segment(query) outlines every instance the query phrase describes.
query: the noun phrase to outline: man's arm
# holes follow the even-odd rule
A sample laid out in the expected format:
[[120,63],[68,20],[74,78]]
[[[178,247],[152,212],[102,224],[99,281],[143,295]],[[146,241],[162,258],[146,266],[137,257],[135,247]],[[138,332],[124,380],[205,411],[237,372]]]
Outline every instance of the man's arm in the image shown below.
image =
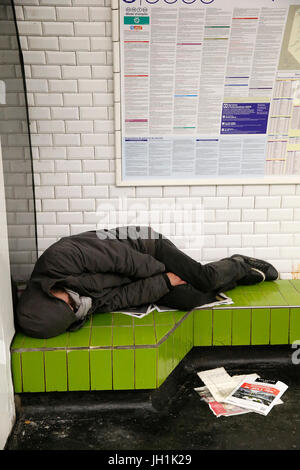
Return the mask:
[[125,276],[120,276],[116,274],[106,273],[84,273],[80,275],[76,275],[66,277],[63,282],[63,286],[75,291],[81,295],[90,296],[95,296],[95,297],[105,289],[118,287],[132,282],[131,279]]
[[41,275],[47,275],[51,277],[58,277],[75,276],[84,273],[110,273],[124,276],[132,278],[146,278],[165,271],[165,265],[148,254],[142,253],[117,240],[101,240],[82,239],[79,245],[66,237],[54,246],[47,249],[37,261],[33,274],[34,277]]
[[141,278],[147,278],[165,271],[165,265],[149,254],[143,253],[136,250],[119,240],[110,240],[108,239],[86,247],[86,249],[82,249],[83,261],[85,269],[92,272],[99,272],[104,273],[108,272],[127,276],[138,279]]
[[[109,273],[104,274],[98,273],[94,274],[84,273],[82,275],[74,276],[68,276],[63,282],[63,286],[75,291],[81,295],[91,296],[95,298],[100,297],[103,290],[110,288],[119,287],[134,283],[130,278]],[[165,280],[170,290],[175,285],[187,284],[180,277],[172,273],[168,272],[163,274]]]

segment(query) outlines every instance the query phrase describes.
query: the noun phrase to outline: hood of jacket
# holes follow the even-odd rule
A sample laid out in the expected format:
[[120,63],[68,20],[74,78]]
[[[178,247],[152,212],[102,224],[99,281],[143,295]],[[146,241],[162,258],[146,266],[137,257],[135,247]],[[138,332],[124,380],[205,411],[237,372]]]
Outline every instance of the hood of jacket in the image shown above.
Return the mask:
[[[87,318],[79,321],[74,312],[68,304],[62,300],[54,296],[50,292],[50,288],[58,281],[51,279],[46,279],[40,282],[32,280],[29,281],[26,288],[19,299],[17,309],[17,318],[18,324],[25,333],[29,336],[39,338],[48,338],[59,335],[62,330],[74,331],[81,327]],[[43,313],[41,322],[41,311]]]
[[[143,240],[131,238],[117,230],[119,238],[109,231],[109,237],[105,231],[101,236],[99,231],[89,231],[63,238],[46,249],[37,261],[26,289],[19,300],[17,311],[17,321],[22,330],[29,336],[44,338],[55,336],[65,331],[74,331],[81,327],[91,314],[97,312],[109,312],[130,306],[134,306],[154,301],[169,292],[169,288],[164,277],[165,265],[148,253]],[[74,292],[80,296],[91,297],[92,305],[85,318],[79,321],[73,310],[62,300],[57,298],[51,294],[50,290],[54,285]],[[155,240],[150,239],[150,244],[154,244]]]

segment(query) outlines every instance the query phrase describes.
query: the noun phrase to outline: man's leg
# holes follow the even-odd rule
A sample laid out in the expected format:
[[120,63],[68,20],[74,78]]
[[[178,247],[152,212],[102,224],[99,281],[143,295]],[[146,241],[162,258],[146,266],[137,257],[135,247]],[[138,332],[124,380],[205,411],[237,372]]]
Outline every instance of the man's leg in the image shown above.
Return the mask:
[[[216,262],[208,263],[204,265],[194,260],[180,250],[167,238],[160,238],[156,240],[156,247],[155,258],[164,263],[168,272],[172,272],[177,275],[190,284],[197,290],[204,292],[215,291],[219,291],[225,287],[229,286],[232,288],[244,278],[249,277],[253,271],[249,265],[237,259],[226,258]],[[263,279],[263,277],[258,276],[258,282]]]
[[217,301],[213,292],[204,293],[196,289],[190,284],[186,284],[173,287],[171,291],[157,301],[157,305],[173,308],[185,311],[186,310],[191,310],[196,307],[209,303]]

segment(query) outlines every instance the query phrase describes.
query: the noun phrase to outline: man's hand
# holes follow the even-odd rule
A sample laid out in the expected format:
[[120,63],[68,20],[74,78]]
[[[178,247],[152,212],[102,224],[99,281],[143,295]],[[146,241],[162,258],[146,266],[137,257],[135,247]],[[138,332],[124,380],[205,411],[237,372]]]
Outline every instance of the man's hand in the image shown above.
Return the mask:
[[180,277],[173,273],[169,272],[167,273],[166,273],[169,279],[172,286],[176,286],[186,284],[188,283],[180,278]]

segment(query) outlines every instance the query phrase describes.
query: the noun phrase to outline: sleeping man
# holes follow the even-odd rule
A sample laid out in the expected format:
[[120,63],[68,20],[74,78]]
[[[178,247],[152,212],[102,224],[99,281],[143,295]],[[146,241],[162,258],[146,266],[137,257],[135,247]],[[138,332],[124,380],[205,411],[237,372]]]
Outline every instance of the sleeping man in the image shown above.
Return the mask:
[[129,226],[120,228],[90,231],[62,238],[47,249],[38,259],[26,288],[18,301],[17,316],[18,324],[22,331],[29,336],[40,338],[47,338],[80,328],[92,314],[99,314],[152,303],[187,311],[215,300],[217,294],[233,288],[238,285],[249,285],[278,279],[278,271],[268,262],[238,254],[212,263],[202,264],[191,258],[181,251],[167,238],[150,227]]

